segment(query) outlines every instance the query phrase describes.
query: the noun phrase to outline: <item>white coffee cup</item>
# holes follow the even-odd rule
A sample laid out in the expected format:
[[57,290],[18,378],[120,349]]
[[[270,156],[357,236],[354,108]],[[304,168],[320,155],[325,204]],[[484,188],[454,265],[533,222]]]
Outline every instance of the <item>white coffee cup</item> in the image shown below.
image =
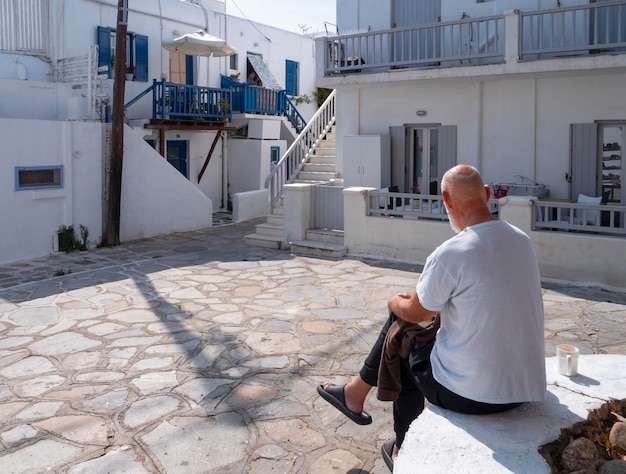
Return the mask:
[[565,344],[557,345],[558,369],[559,374],[567,376],[574,376],[578,374],[578,369],[579,349],[573,345]]

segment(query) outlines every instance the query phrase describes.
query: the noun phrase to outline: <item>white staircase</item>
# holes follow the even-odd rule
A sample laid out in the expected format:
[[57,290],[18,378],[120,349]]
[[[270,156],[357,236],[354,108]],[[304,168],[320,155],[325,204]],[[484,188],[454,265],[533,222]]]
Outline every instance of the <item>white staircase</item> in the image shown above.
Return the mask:
[[[343,231],[318,230],[314,229],[306,231],[306,240],[295,242],[284,242],[283,213],[282,199],[275,206],[265,222],[256,226],[255,233],[245,237],[245,245],[277,249],[290,250],[295,253],[331,257],[346,256],[347,250],[343,245]],[[320,143],[307,162],[299,172],[293,182],[298,183],[322,184],[341,177],[335,170],[336,146],[334,131],[331,129]]]

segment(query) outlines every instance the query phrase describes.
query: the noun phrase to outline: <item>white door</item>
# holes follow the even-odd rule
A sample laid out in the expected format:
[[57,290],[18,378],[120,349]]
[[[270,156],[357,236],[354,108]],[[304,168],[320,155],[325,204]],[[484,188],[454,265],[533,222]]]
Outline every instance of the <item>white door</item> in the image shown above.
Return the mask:
[[407,152],[406,171],[404,187],[404,192],[410,192],[429,195],[441,195],[441,179],[446,171],[456,165],[457,157],[457,150],[456,141],[457,127],[452,125],[444,126],[423,127],[407,126]]

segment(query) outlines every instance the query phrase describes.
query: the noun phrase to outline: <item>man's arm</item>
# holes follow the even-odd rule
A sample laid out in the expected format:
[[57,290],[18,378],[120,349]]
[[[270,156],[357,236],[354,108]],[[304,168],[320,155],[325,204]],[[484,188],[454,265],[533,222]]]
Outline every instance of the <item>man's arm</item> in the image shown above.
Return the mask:
[[417,294],[415,291],[412,293],[400,293],[392,295],[388,300],[388,305],[389,311],[393,313],[401,319],[413,323],[431,320],[438,312],[428,310],[421,305]]

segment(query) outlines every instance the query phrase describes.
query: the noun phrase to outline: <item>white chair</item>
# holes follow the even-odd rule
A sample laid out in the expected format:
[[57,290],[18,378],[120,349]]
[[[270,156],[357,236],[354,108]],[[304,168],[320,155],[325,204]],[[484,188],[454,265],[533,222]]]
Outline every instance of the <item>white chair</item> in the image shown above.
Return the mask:
[[[586,224],[595,225],[597,220],[597,210],[589,210],[577,209],[575,216],[575,222],[581,224],[583,223],[583,216],[585,216]],[[577,204],[587,204],[600,205],[602,200],[602,196],[597,197],[589,196],[583,194],[579,194],[577,200]]]

